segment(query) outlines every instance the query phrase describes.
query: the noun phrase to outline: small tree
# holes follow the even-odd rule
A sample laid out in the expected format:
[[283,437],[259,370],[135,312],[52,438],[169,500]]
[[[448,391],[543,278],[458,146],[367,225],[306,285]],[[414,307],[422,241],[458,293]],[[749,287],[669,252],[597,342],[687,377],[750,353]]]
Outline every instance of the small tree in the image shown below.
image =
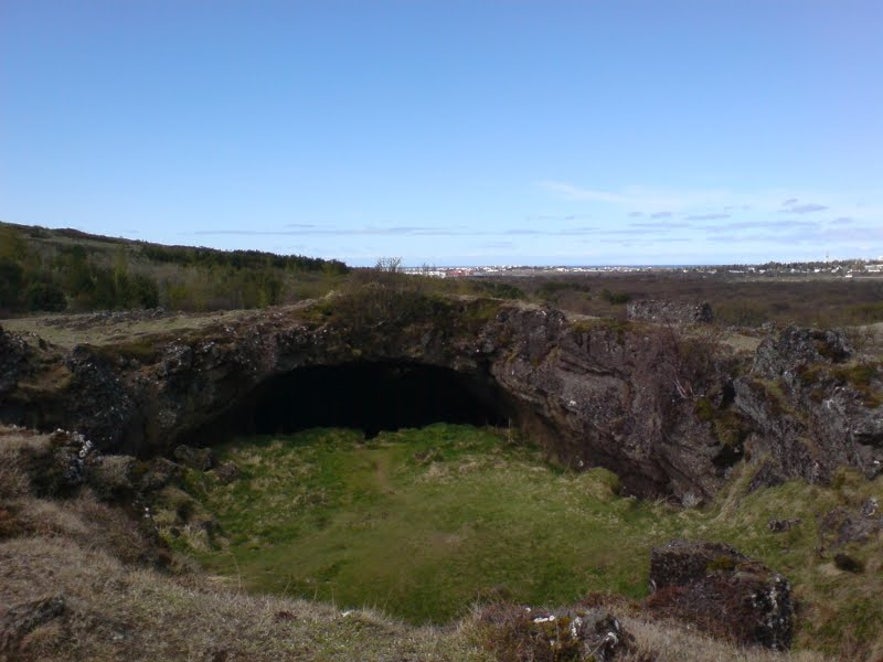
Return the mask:
[[402,259],[401,257],[380,257],[377,261],[375,267],[376,270],[388,273],[396,273],[400,270]]
[[30,311],[44,311],[57,312],[65,310],[67,306],[65,294],[59,286],[50,282],[35,282],[28,287],[26,293],[27,306]]
[[24,281],[23,268],[11,259],[0,257],[0,309],[4,309],[11,310],[16,309],[19,303],[20,292]]

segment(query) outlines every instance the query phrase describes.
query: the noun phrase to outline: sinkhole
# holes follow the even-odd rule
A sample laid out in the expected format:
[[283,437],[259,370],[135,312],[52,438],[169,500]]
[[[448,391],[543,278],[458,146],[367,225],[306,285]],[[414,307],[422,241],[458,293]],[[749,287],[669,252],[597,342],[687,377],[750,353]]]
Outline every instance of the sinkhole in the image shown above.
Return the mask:
[[382,431],[418,427],[440,422],[476,425],[504,426],[509,424],[515,410],[509,398],[491,377],[465,374],[439,366],[401,362],[360,362],[347,364],[306,366],[268,378],[224,415],[205,428],[199,436],[227,436],[239,434],[266,434],[289,433],[316,427],[342,427],[362,430],[369,439]]

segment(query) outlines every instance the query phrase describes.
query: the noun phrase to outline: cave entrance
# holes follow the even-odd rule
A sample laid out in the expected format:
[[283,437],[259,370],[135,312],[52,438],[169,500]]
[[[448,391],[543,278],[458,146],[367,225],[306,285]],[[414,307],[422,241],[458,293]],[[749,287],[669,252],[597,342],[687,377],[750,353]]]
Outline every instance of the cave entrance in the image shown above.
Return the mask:
[[263,434],[288,433],[315,427],[345,427],[363,430],[369,439],[384,430],[419,427],[438,422],[499,426],[507,426],[513,411],[502,391],[491,378],[463,374],[447,368],[422,364],[398,362],[359,363],[302,367],[273,377],[258,386],[246,400],[218,422],[227,434]]

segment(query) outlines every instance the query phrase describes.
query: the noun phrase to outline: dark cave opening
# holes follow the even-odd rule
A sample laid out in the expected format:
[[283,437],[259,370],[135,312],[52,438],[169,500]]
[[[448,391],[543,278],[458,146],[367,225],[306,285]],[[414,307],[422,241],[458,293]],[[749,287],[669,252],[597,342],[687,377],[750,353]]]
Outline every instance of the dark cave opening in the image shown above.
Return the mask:
[[315,427],[345,427],[363,430],[369,439],[381,431],[423,426],[437,422],[500,426],[508,425],[514,412],[507,397],[491,378],[465,374],[439,366],[399,362],[359,363],[302,367],[273,377],[261,384],[247,397],[196,435],[203,441],[240,434],[263,434],[288,433]]

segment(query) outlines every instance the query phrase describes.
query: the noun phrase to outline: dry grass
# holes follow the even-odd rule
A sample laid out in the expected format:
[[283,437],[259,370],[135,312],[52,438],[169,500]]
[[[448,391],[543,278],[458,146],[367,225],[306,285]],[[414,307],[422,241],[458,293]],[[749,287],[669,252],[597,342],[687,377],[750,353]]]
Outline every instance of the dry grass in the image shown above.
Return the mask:
[[170,577],[151,570],[130,568],[101,550],[82,547],[60,538],[28,537],[0,543],[0,564],[3,575],[2,601],[9,605],[26,603],[38,596],[62,595],[65,607],[62,615],[16,638],[15,657],[22,660],[118,659],[157,660],[210,659],[239,660],[268,660],[291,659],[336,660],[388,659],[404,660],[483,659],[457,632],[407,628],[368,611],[343,613],[328,605],[252,596],[215,589],[199,577]]
[[625,318],[625,306],[615,303],[617,297],[605,297],[604,292],[633,299],[662,299],[687,303],[703,301],[711,304],[717,323],[725,327],[732,326],[757,328],[767,322],[783,325],[792,324],[827,328],[878,323],[883,319],[883,305],[879,302],[883,291],[883,279],[876,277],[849,279],[805,275],[794,277],[750,277],[720,273],[713,275],[695,272],[685,273],[672,271],[551,275],[536,274],[529,277],[502,277],[500,281],[515,284],[534,300],[545,300],[559,308],[581,314]]
[[38,498],[30,492],[31,454],[46,452],[53,444],[49,437],[13,428],[0,428],[0,617],[0,660],[283,660],[480,660],[488,658],[456,628],[412,628],[365,609],[344,613],[332,606],[303,601],[246,595],[195,570],[186,563],[163,562],[162,566],[188,569],[175,572],[155,569],[158,553],[146,527],[117,505],[102,502],[86,487],[70,499]]
[[[167,559],[156,570],[157,549],[139,521],[118,505],[103,502],[88,488],[67,499],[38,498],[29,493],[28,465],[22,458],[53,446],[48,436],[8,428],[0,430],[0,483],[4,490],[0,500],[0,660],[284,660],[492,660],[494,647],[478,620],[478,611],[446,627],[414,627],[370,610],[342,611],[331,604],[242,593],[237,582],[208,576],[190,564]],[[623,599],[610,605],[635,641],[625,661],[787,660],[818,661],[823,657],[805,652],[788,655],[742,649],[705,637],[676,624],[648,623]]]
[[78,344],[106,345],[125,341],[130,342],[159,335],[183,333],[204,328],[210,325],[238,318],[243,311],[220,311],[212,313],[165,313],[154,316],[135,313],[102,314],[98,313],[64,314],[12,318],[0,320],[0,326],[8,331],[24,334],[35,334],[50,343],[68,349]]
[[[0,630],[7,640],[6,659],[29,660],[188,660],[192,659],[255,660],[303,659],[316,660],[480,660],[486,657],[455,630],[407,627],[369,611],[342,612],[329,605],[248,595],[218,587],[204,575],[187,573],[172,575],[124,561],[107,549],[108,531],[121,523],[98,516],[103,506],[86,495],[68,503],[59,505],[36,499],[24,508],[28,515],[46,514],[48,522],[37,534],[13,537],[0,544]],[[16,629],[7,616],[10,609],[20,611],[45,596],[61,596],[64,606],[61,615]]]
[[53,345],[69,350],[79,344],[106,346],[132,347],[141,344],[151,346],[154,342],[187,335],[214,327],[236,324],[259,316],[263,319],[271,319],[292,314],[297,314],[315,304],[315,300],[309,299],[256,311],[252,310],[222,310],[207,312],[188,312],[155,310],[109,311],[71,314],[63,313],[32,316],[23,316],[0,319],[0,328],[14,333],[37,336]]
[[[0,606],[0,628],[5,610],[48,596],[62,596],[64,607],[60,615],[12,636],[13,648],[0,653],[0,659],[28,661],[95,660],[427,660],[474,661],[494,659],[480,639],[475,621],[469,618],[448,628],[409,627],[370,610],[341,611],[330,605],[288,599],[247,595],[216,584],[208,577],[195,574],[176,576],[128,565],[96,546],[82,546],[61,535],[20,537],[0,543]],[[765,662],[792,660],[807,662],[825,659],[815,653],[777,654],[755,649],[739,649],[672,624],[654,624],[632,617],[621,618],[626,631],[636,637],[633,651],[623,661],[697,662],[733,660]]]
[[47,436],[37,434],[32,431],[0,425],[0,500],[24,496],[29,494],[31,485],[28,473],[28,457],[33,453],[41,452],[49,447],[49,440]]
[[681,624],[652,622],[633,617],[622,617],[623,627],[634,636],[636,641],[635,650],[623,662],[653,659],[656,662],[783,662],[788,659],[797,662],[820,662],[828,658],[819,653],[808,651],[799,651],[787,654],[778,653],[758,648],[737,648],[728,643],[716,640],[691,630]]

